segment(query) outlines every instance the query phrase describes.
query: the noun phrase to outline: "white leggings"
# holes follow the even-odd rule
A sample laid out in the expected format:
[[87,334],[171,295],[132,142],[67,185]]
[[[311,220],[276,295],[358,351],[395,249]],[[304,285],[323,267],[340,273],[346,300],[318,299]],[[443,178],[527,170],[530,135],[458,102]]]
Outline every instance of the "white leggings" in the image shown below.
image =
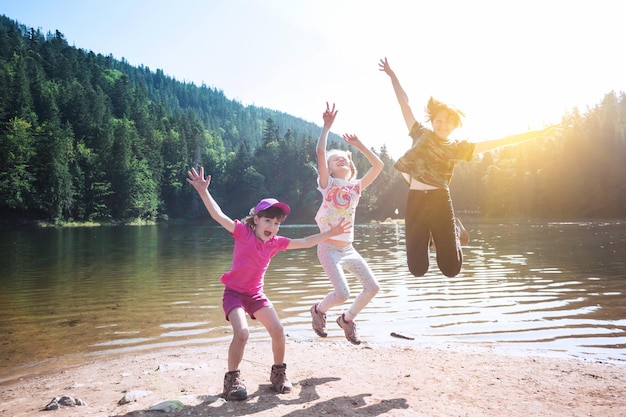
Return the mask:
[[350,307],[345,313],[345,318],[349,321],[353,320],[359,313],[371,300],[376,295],[380,288],[378,283],[372,271],[369,266],[363,258],[354,248],[352,244],[343,247],[339,247],[324,242],[317,245],[317,251],[319,260],[324,270],[328,276],[334,289],[318,304],[318,310],[325,313],[331,308],[343,304],[350,297],[350,292],[345,274],[344,269],[350,272],[361,282],[363,289]]

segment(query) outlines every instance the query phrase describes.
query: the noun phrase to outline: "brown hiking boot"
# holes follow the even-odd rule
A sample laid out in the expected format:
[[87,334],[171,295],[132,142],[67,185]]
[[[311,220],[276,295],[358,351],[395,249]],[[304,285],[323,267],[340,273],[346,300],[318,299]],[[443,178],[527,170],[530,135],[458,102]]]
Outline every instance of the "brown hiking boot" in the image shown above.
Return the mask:
[[277,393],[287,393],[291,392],[292,388],[292,384],[288,379],[286,375],[286,364],[283,363],[282,365],[273,365],[271,371],[270,381]]
[[347,322],[345,319],[343,314],[337,318],[337,323],[344,331],[346,339],[355,345],[359,345],[361,342],[357,334],[357,327],[354,321]]
[[234,370],[226,373],[224,379],[224,388],[223,395],[226,400],[245,400],[247,397],[247,391],[245,386],[242,382],[240,376],[240,370]]
[[319,303],[314,304],[310,310],[312,318],[312,327],[316,334],[322,337],[327,337],[326,328],[326,314],[319,311],[317,307]]

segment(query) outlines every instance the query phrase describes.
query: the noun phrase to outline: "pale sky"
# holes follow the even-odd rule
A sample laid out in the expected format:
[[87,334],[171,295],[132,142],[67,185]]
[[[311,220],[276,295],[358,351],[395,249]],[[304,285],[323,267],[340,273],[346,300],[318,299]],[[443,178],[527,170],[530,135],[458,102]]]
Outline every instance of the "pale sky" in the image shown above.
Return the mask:
[[379,60],[386,56],[409,96],[416,119],[423,121],[423,108],[431,95],[466,112],[464,126],[451,137],[476,141],[492,139],[559,122],[562,115],[576,107],[582,112],[600,103],[606,93],[626,91],[626,60],[623,50],[623,15],[621,1],[595,0],[385,0],[121,0],[97,1],[75,0],[1,0],[0,14],[46,33],[60,30],[70,45],[128,61],[132,65],[160,69],[175,79],[221,89],[229,99],[281,111],[321,125],[326,101],[336,104],[339,111],[332,132],[357,134],[366,145],[378,149],[385,143],[392,156],[398,158],[411,143],[388,77],[377,69]]

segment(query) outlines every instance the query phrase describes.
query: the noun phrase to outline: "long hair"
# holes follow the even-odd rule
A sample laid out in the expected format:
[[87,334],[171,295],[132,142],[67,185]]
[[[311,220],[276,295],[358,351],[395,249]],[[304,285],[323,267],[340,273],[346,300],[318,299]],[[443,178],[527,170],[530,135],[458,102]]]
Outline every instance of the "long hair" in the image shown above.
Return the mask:
[[458,127],[462,126],[462,122],[461,118],[466,116],[463,112],[455,108],[435,99],[431,96],[425,109],[428,122],[432,122],[438,113],[442,111],[446,111],[455,123],[455,126]]
[[347,156],[350,166],[350,171],[351,173],[348,179],[349,181],[353,181],[357,176],[357,170],[352,158],[352,154],[350,151],[346,151],[338,149],[331,149],[326,154],[326,161],[327,165],[331,156],[338,155],[343,155]]

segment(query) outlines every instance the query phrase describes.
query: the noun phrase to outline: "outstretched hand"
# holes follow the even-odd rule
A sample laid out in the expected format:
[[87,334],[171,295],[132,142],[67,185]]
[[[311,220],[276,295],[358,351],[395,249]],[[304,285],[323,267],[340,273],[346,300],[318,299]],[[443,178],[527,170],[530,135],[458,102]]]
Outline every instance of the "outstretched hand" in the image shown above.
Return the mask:
[[325,127],[329,129],[331,127],[338,112],[338,110],[335,110],[335,105],[333,102],[332,109],[329,106],[328,102],[326,102],[326,110],[323,114],[324,126]]
[[192,168],[191,171],[188,171],[188,175],[187,182],[191,184],[198,192],[200,192],[208,188],[211,181],[211,177],[212,176],[208,175],[205,180],[204,175],[204,168],[200,166],[200,173],[197,172],[195,168]]
[[341,218],[340,222],[338,224],[334,225],[330,224],[330,235],[333,236],[342,235],[340,234],[348,233],[352,226],[352,223],[345,220],[345,218]]
[[357,135],[345,134],[343,136],[344,141],[349,145],[359,148],[359,147],[363,146],[362,142],[360,140]]
[[386,57],[385,58],[380,60],[379,65],[379,70],[385,72],[387,75],[392,76],[393,74],[393,72],[390,66]]

